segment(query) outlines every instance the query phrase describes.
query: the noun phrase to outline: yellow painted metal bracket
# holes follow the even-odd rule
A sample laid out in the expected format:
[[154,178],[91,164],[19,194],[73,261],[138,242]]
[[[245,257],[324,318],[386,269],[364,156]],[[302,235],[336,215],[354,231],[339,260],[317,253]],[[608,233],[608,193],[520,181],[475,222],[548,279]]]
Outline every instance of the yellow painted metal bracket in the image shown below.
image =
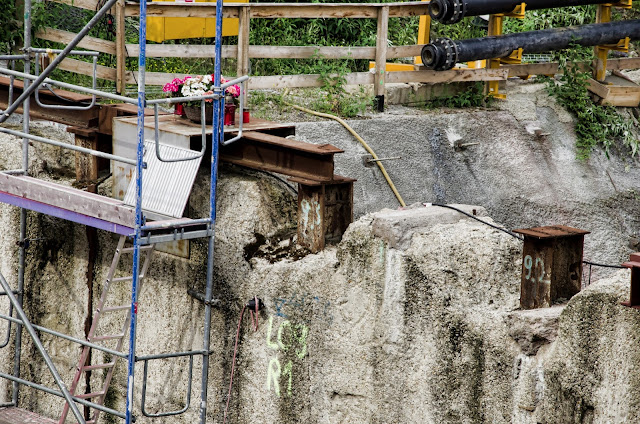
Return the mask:
[[[596,57],[596,62],[594,73],[594,79],[601,82],[605,79],[606,75],[607,61],[609,50],[628,52],[629,48],[629,37],[626,37],[615,44],[596,46],[594,49],[594,53]],[[598,6],[596,17],[596,22],[599,23],[611,22],[611,11],[612,7],[627,9],[632,8],[632,0],[622,0],[617,3],[603,4]]]
[[[503,17],[512,17],[518,19],[524,19],[525,15],[526,4],[524,2],[520,4],[511,12],[503,14],[497,14],[491,15],[489,19],[488,34],[490,36],[503,35]],[[494,69],[499,68],[501,64],[519,64],[522,60],[522,50],[521,48],[511,53],[508,57],[487,60],[486,67],[490,69]],[[499,92],[499,81],[490,81],[486,83],[486,90],[487,94],[497,98],[505,99],[507,94]]]
[[524,19],[525,15],[526,3],[522,2],[524,3],[522,3],[515,7],[513,11],[508,13],[505,13],[504,16],[509,17],[511,17],[519,19]]
[[[419,26],[417,44],[421,45],[430,43],[431,18],[429,15],[420,15]],[[422,60],[420,55],[414,57],[414,64],[418,65],[422,65]],[[428,0],[421,0],[424,1],[430,1]]]

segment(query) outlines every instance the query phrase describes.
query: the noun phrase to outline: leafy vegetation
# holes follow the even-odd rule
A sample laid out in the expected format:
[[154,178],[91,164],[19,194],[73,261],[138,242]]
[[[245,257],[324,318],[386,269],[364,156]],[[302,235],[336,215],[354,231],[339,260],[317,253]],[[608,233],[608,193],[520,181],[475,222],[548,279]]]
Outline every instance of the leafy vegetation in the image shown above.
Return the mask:
[[638,154],[639,141],[632,131],[633,123],[620,115],[614,107],[599,105],[595,104],[591,98],[587,89],[589,79],[591,74],[580,70],[575,59],[576,52],[571,50],[568,55],[560,55],[560,67],[563,72],[559,78],[559,84],[553,79],[547,79],[547,89],[550,95],[554,96],[561,105],[574,114],[577,121],[575,129],[577,137],[578,158],[583,160],[587,159],[594,148],[599,145],[603,147],[608,157],[611,148],[617,141],[629,148],[631,156]]
[[317,111],[336,114],[347,117],[354,117],[366,110],[367,106],[371,104],[372,98],[366,95],[362,87],[358,93],[348,93],[345,87],[347,82],[345,75],[350,71],[346,61],[327,60],[316,55],[317,66],[317,71],[319,74],[319,79],[322,85],[318,96],[313,102],[312,108]]
[[426,103],[426,107],[431,108],[443,107],[454,108],[479,107],[485,107],[490,106],[494,99],[492,96],[485,95],[485,84],[481,82],[475,82],[471,87],[455,95],[438,97]]
[[0,14],[0,51],[5,52],[11,52],[22,40],[22,33],[21,28],[16,17],[17,12],[15,0],[0,0],[0,7],[3,13]]

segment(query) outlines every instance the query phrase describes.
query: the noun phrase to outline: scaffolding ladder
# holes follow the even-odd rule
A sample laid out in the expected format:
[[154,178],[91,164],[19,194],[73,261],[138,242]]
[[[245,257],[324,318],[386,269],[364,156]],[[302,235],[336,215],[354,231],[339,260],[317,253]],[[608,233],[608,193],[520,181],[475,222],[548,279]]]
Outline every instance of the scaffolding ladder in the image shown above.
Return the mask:
[[[189,356],[189,391],[185,407],[179,411],[171,411],[149,414],[144,407],[146,380],[143,384],[141,409],[143,415],[150,417],[167,417],[185,412],[189,406],[191,379],[194,356],[202,356],[202,372],[199,411],[199,424],[206,424],[210,346],[210,328],[212,301],[215,212],[219,144],[228,144],[240,139],[242,132],[242,120],[238,136],[224,142],[222,127],[224,116],[224,94],[226,87],[246,81],[246,75],[221,85],[221,62],[222,0],[216,0],[216,34],[215,41],[214,94],[189,98],[188,100],[213,101],[213,136],[211,142],[211,158],[208,217],[195,219],[173,218],[163,221],[147,222],[147,215],[143,208],[143,172],[147,164],[144,154],[144,125],[145,107],[153,106],[156,112],[159,103],[177,103],[185,99],[147,100],[145,89],[146,49],[146,1],[139,2],[140,12],[138,74],[138,90],[136,99],[75,85],[47,78],[69,54],[77,53],[74,49],[118,0],[107,0],[86,25],[64,49],[52,51],[58,55],[39,75],[31,75],[31,53],[40,53],[31,47],[31,0],[25,0],[24,55],[0,55],[0,60],[10,60],[12,69],[15,60],[24,62],[24,72],[0,67],[0,74],[24,80],[23,92],[14,100],[11,94],[7,109],[0,111],[0,125],[21,106],[24,110],[22,131],[0,126],[0,131],[22,138],[22,165],[20,169],[0,171],[0,202],[21,207],[17,288],[13,289],[0,273],[0,284],[11,305],[10,314],[0,316],[14,325],[16,335],[14,343],[15,355],[13,373],[0,373],[0,377],[13,382],[12,400],[0,405],[17,409],[21,384],[63,398],[66,403],[59,423],[63,423],[70,410],[78,424],[95,423],[100,413],[105,412],[121,418],[128,424],[134,422],[133,400],[136,362],[144,362],[145,374],[150,360]],[[27,240],[27,209],[116,233],[121,235],[87,341],[32,324],[23,310],[24,275]],[[136,338],[139,291],[150,261],[155,242],[208,238],[206,287],[204,295],[204,323],[202,348],[186,352],[141,356],[136,355]],[[30,98],[44,83],[118,101],[137,105],[137,137],[136,158],[132,159],[57,141],[30,133],[29,110]],[[28,147],[33,141],[49,144],[135,166],[134,205],[130,208],[123,204],[78,190],[37,181],[28,176],[29,162]],[[69,388],[63,381],[39,337],[38,332],[51,334],[84,346],[76,372]],[[54,379],[58,390],[20,378],[21,342],[22,328],[28,333]],[[115,306],[107,305],[109,286],[116,282],[115,270],[125,249],[132,254],[132,274],[126,278],[131,284],[130,303]],[[124,413],[103,406],[117,357],[127,359],[127,393]],[[87,394],[76,394],[82,375],[97,369],[108,369],[101,391]],[[114,335],[99,333],[99,317],[107,313],[127,312],[122,332]],[[89,360],[91,350],[99,350],[113,355],[114,361],[92,365]],[[206,151],[204,138],[201,153],[187,158],[169,160],[161,158],[157,132],[155,142],[157,159],[163,162],[200,159]],[[85,420],[77,405],[93,408],[94,414],[89,420]],[[108,339],[116,341],[116,349],[110,349],[100,344]],[[52,199],[48,192],[63,192],[64,196]],[[59,201],[66,196],[76,199],[78,203]],[[132,247],[124,248],[126,238],[132,239]],[[128,339],[128,350],[120,352]],[[105,218],[105,209],[114,218]],[[142,255],[146,250],[148,256],[143,260]],[[28,188],[40,187],[37,192]]]

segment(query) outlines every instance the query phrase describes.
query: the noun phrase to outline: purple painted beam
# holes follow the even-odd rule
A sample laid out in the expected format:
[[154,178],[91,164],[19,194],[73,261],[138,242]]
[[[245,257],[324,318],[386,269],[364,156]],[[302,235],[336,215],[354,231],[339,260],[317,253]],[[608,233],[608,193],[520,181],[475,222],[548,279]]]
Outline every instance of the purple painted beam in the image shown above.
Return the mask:
[[130,236],[134,232],[133,228],[128,227],[78,213],[21,197],[16,196],[0,191],[0,202],[9,204],[41,213],[53,216],[70,221],[107,231],[121,235]]

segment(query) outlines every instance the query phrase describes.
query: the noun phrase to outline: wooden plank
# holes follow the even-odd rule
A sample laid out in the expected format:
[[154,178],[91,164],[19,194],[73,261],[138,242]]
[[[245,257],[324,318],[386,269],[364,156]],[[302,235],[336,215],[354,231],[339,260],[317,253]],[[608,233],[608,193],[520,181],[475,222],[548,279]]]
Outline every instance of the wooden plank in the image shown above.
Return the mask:
[[64,4],[75,7],[95,11],[98,2],[94,0],[49,0],[56,3]]
[[[400,3],[384,3],[380,4],[372,3],[348,4],[325,3],[321,4],[317,3],[229,3],[224,5],[223,17],[239,18],[240,9],[244,7],[250,7],[250,18],[377,18],[379,7],[389,7],[389,17],[421,16],[428,13],[428,2],[414,2]],[[155,2],[147,4],[147,16],[177,17],[206,17],[211,18],[215,17],[215,3],[196,3],[184,4],[169,2]],[[139,16],[139,6],[131,4],[126,6],[126,16]]]
[[591,78],[587,80],[588,86],[587,88],[592,92],[598,96],[604,99],[608,97],[610,92],[608,87],[606,85],[599,82]]
[[472,81],[494,81],[507,80],[509,70],[503,68],[493,69],[483,69],[454,69],[446,71],[434,71],[428,70],[388,72],[386,78],[387,83],[402,83],[417,82],[434,84],[439,83],[446,83]]
[[[388,42],[388,30],[389,8],[385,6],[378,9],[376,47],[374,89],[374,94],[378,97],[384,97],[385,93],[385,78]],[[382,105],[378,105],[378,110],[382,111]],[[384,102],[383,98],[381,101]]]
[[[95,156],[78,152],[75,152],[75,163],[76,181],[95,181],[98,177],[98,158]],[[97,150],[98,146],[97,138],[97,134],[87,136],[77,133],[75,135],[75,142],[76,146]]]
[[[147,16],[164,17],[185,17],[212,18],[216,18],[216,3],[188,3],[162,2],[151,2],[147,4]],[[225,4],[223,11],[223,18],[239,18],[239,3],[233,6]],[[129,17],[139,17],[139,4],[130,3],[125,5],[125,15]]]
[[[179,44],[147,44],[146,49],[146,53],[147,57],[170,57],[193,58],[215,58],[215,46],[211,45],[191,44],[187,45]],[[237,48],[233,45],[222,46],[222,58],[233,58],[237,57]],[[139,54],[139,44],[126,44],[126,53],[127,57],[137,57]]]
[[[253,89],[274,89],[292,87],[300,88],[311,87],[321,87],[322,83],[318,80],[319,74],[309,74],[307,75],[291,75],[269,76],[254,76],[250,77],[248,82]],[[163,85],[175,78],[183,78],[184,74],[165,73],[153,72],[146,72],[146,85]],[[373,84],[374,75],[368,72],[358,72],[344,75],[348,85],[356,85]],[[129,71],[126,78],[127,83],[134,84],[138,77],[136,72],[134,77],[134,73]]]
[[[252,45],[248,47],[250,58],[293,58],[298,59],[319,56],[328,59],[364,59],[371,60],[375,59],[375,47],[312,46],[285,46]],[[215,46],[195,44],[184,45],[180,44],[148,44],[146,47],[147,57],[171,57],[194,58],[211,58],[215,56]],[[400,46],[387,48],[387,59],[396,58],[411,57],[420,53],[422,45],[414,46]],[[237,58],[237,47],[232,45],[224,45],[222,49],[222,58]],[[126,53],[128,57],[138,57],[139,44],[126,44]]]
[[[238,58],[237,63],[237,76],[249,75],[250,58],[249,60],[249,45],[250,23],[250,8],[242,8],[240,11],[238,37],[238,45],[237,54]],[[245,90],[248,90],[248,83],[245,83]]]
[[621,70],[640,69],[640,57],[633,58],[609,59],[607,62],[607,70]]
[[269,46],[251,45],[249,48],[249,57],[254,58],[309,58],[318,56],[328,59],[375,59],[375,47],[344,47],[322,46]]
[[[548,63],[530,64],[507,65],[501,66],[504,68],[509,69],[509,77],[525,77],[531,75],[551,75],[559,73],[559,66],[557,62],[552,62]],[[622,58],[620,59],[611,59],[607,60],[607,70],[614,70],[640,69],[640,58]],[[578,63],[582,71],[587,71],[591,68],[592,64],[587,62]]]
[[[94,37],[86,36],[78,43],[77,47],[108,54],[115,54],[116,51],[116,47],[114,42],[109,41]],[[40,39],[61,43],[66,45],[70,43],[77,34],[66,31],[56,29],[47,27],[37,32],[35,36]]]
[[588,89],[595,94],[601,99],[600,103],[620,107],[637,107],[640,103],[640,86],[634,83],[620,77],[610,76],[605,79],[605,84],[593,79],[588,79]]
[[[295,75],[273,76],[266,76],[250,77],[249,82],[253,89],[274,89],[290,87],[302,88],[309,87],[321,87],[322,83],[318,79],[320,75],[314,74],[309,75]],[[348,85],[356,85],[373,84],[374,75],[368,72],[353,73],[347,74],[345,76]]]
[[0,173],[0,191],[12,195],[64,210],[85,215],[94,218],[129,227],[133,227],[135,222],[135,211],[118,200],[105,197],[61,185],[23,176],[12,176]]
[[126,95],[126,84],[125,80],[126,76],[126,52],[125,23],[124,0],[119,0],[116,4],[116,13],[115,17],[116,31],[116,40],[115,44],[116,50],[116,92],[123,95]]
[[[66,58],[59,64],[58,69],[59,69],[84,75],[93,76],[93,67],[92,63]],[[97,64],[97,68],[96,72],[97,78],[115,81],[116,79],[116,69]]]
[[399,46],[391,47],[387,47],[387,59],[402,58],[420,56],[422,49],[424,45],[420,44],[418,45]]

